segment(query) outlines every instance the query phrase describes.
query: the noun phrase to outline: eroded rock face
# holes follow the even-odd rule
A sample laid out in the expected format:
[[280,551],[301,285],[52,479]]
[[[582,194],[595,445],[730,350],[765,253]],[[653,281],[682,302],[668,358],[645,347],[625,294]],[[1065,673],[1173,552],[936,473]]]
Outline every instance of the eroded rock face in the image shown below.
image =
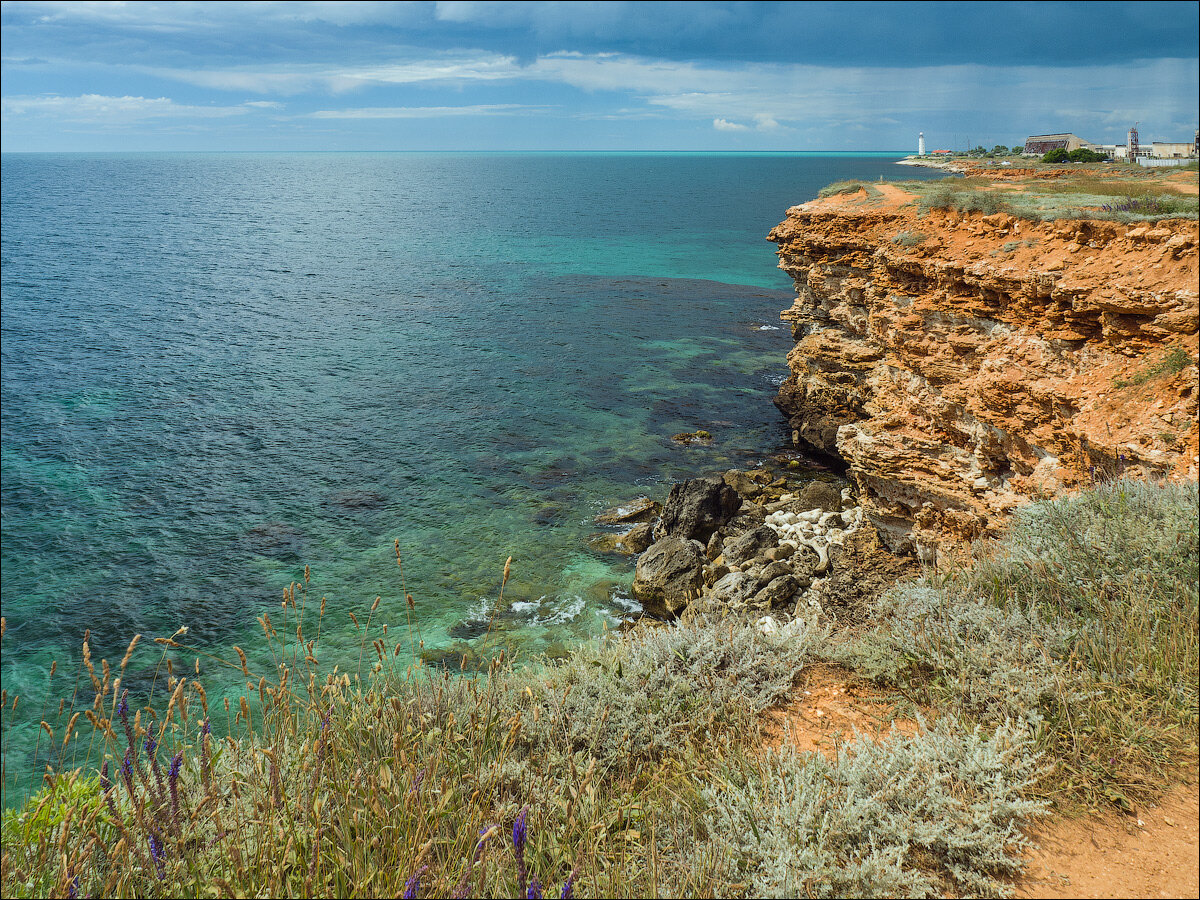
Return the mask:
[[[842,458],[871,523],[889,548],[933,560],[941,550],[996,533],[1013,507],[1109,475],[1197,478],[1200,431],[1197,426],[1197,223],[1178,220],[1140,228],[1108,222],[1024,222],[1005,216],[932,211],[922,215],[898,201],[872,208],[818,201],[794,208],[769,237],[779,245],[780,266],[794,278],[798,299],[781,317],[792,324],[796,343],[787,360],[792,373],[775,400],[791,424],[796,445]],[[902,236],[919,232],[924,240],[914,246]]]
[[674,536],[706,542],[716,529],[730,520],[738,511],[742,504],[742,497],[720,477],[689,479],[673,485],[663,509],[655,531],[656,537]]
[[668,535],[651,546],[638,558],[632,592],[647,613],[660,618],[676,617],[698,593],[703,586],[703,568],[706,561],[703,544],[675,535]]

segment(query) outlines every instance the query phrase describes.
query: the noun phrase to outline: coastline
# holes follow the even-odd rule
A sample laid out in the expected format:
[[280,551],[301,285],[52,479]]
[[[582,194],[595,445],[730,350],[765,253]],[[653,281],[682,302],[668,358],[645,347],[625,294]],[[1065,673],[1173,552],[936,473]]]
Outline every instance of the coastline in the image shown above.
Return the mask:
[[[1021,874],[1024,836],[1055,802],[1131,812],[1154,800],[1179,759],[1189,759],[1186,685],[1196,681],[1185,638],[1195,627],[1195,608],[1180,608],[1189,563],[1177,550],[1196,534],[1195,474],[1185,466],[1175,487],[1117,480],[1072,493],[1077,484],[1033,482],[1044,495],[1002,509],[1020,528],[991,535],[1031,567],[975,569],[946,551],[924,560],[942,572],[879,600],[898,577],[921,574],[922,545],[891,547],[898,509],[879,509],[884,485],[961,504],[937,479],[962,481],[928,437],[899,429],[899,415],[867,447],[884,446],[887,434],[920,453],[898,456],[887,473],[844,448],[871,426],[835,387],[878,378],[876,362],[911,364],[901,345],[881,353],[815,327],[853,329],[870,320],[929,330],[929,322],[886,320],[880,303],[920,313],[894,272],[914,277],[965,249],[940,230],[961,232],[973,249],[939,276],[961,298],[964,283],[980,294],[957,311],[978,320],[994,265],[1019,284],[1018,260],[989,255],[1018,234],[1029,254],[1091,260],[1148,248],[1163,258],[1179,229],[1147,228],[1135,237],[1074,229],[1062,245],[1024,223],[969,214],[938,218],[938,247],[892,241],[915,225],[886,204],[908,200],[874,186],[796,206],[773,234],[799,295],[782,317],[793,326],[792,378],[776,401],[795,426],[793,442],[846,461],[854,492],[830,478],[800,475],[787,463],[676,482],[662,506],[623,504],[605,524],[631,526],[618,540],[637,547],[642,596],[670,625],[643,616],[636,628],[530,671],[517,671],[502,656],[454,681],[428,667],[398,669],[386,628],[366,620],[360,641],[379,660],[367,682],[321,669],[315,643],[274,671],[240,664],[249,688],[217,759],[202,687],[179,674],[161,733],[145,731],[149,719],[124,710],[108,668],[92,672],[113,764],[125,752],[130,774],[48,781],[39,803],[64,819],[65,862],[38,858],[38,816],[5,817],[6,873],[44,889],[137,893],[166,884],[184,891],[198,866],[237,892],[319,893],[323,884],[370,885],[374,893],[399,893],[407,881],[437,895],[467,884],[479,894],[510,894],[530,873],[598,895],[678,895],[734,882],[753,893],[779,892],[798,871],[813,888],[866,891],[851,870],[858,849],[887,834],[887,884],[937,895],[999,889]],[[1132,701],[1094,645],[1052,645],[1089,630],[1093,620],[1054,619],[1066,607],[1165,641],[1143,650],[1172,654],[1166,676],[1137,686],[1172,706],[1167,718],[1137,715],[1138,743],[1117,728]],[[265,637],[299,627],[316,603],[304,583],[291,586]],[[983,597],[984,588],[1037,598],[1048,583],[1047,622],[1022,617]],[[920,388],[926,415],[953,409],[928,391],[952,382],[918,371],[888,389]],[[1137,401],[1192,380],[1193,370],[1156,371],[1134,387]],[[1086,728],[1077,736],[1055,714],[1079,690],[1115,692],[1104,702],[1071,709]],[[813,834],[820,865],[791,856],[796,817],[825,824]],[[794,752],[772,733],[771,715],[809,714]],[[1142,354],[1102,375],[1115,380],[1140,377],[1159,345],[1141,342]],[[1024,422],[996,443],[1008,453],[1039,438],[1041,422]],[[1080,572],[1101,572],[1113,595],[1076,597]],[[211,845],[169,828],[175,802],[198,833],[215,833]],[[1111,548],[1073,540],[1100,517]],[[178,753],[157,789],[156,741]],[[507,848],[484,866],[488,843],[511,830],[517,855]],[[1054,770],[1082,739],[1085,769]],[[1011,342],[1018,326],[1000,318],[985,336]],[[103,847],[86,832],[117,828],[125,840]],[[961,396],[957,402],[986,424],[986,409]],[[1039,527],[1057,529],[1039,544],[1020,543]],[[960,549],[976,534],[943,529]],[[1069,335],[1053,348],[1060,356],[1079,350]],[[804,384],[799,377],[832,374],[823,385]],[[1131,649],[1122,644],[1115,665],[1127,667]],[[831,361],[813,351],[833,346],[842,356]],[[916,515],[916,530],[945,525]],[[747,820],[761,840],[744,842]],[[920,357],[944,365],[927,345]],[[703,431],[676,436],[703,443]],[[185,647],[178,631],[165,647]]]

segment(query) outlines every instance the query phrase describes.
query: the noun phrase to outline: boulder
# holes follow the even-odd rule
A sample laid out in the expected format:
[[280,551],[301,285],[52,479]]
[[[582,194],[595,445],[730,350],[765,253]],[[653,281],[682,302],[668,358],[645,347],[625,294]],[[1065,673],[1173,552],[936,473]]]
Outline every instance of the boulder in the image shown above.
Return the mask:
[[766,584],[776,579],[785,575],[792,575],[792,567],[786,561],[774,561],[765,566],[761,571],[759,576],[761,584]]
[[786,542],[765,551],[764,555],[768,561],[775,561],[788,559],[794,555],[796,551],[796,547],[791,544]]
[[672,618],[678,615],[703,587],[703,568],[706,561],[703,544],[675,535],[669,535],[650,546],[638,559],[632,591],[634,597],[640,602],[647,613],[662,618]]
[[827,512],[840,511],[842,507],[841,491],[839,487],[828,482],[820,481],[812,481],[797,492],[797,498],[793,506],[808,510],[819,508]]
[[725,472],[722,476],[724,481],[746,499],[752,499],[762,493],[763,486],[754,479],[750,473],[734,469]]
[[663,509],[655,533],[656,537],[676,536],[689,540],[707,541],[713,531],[730,520],[737,512],[742,503],[741,497],[719,477],[692,479],[673,485]]
[[778,538],[777,533],[770,526],[762,525],[726,543],[723,553],[726,564],[743,565],[756,557],[764,549],[776,545]]
[[641,522],[620,537],[621,544],[631,553],[641,553],[650,547],[653,543],[653,525],[649,522]]
[[758,580],[747,573],[732,572],[717,580],[706,597],[710,604],[737,607],[745,606],[758,591]]
[[661,509],[661,505],[647,497],[642,497],[625,504],[605,511],[597,515],[594,520],[598,524],[617,524],[629,522],[653,521],[658,515]]
[[750,601],[750,605],[757,608],[767,608],[781,605],[787,602],[800,587],[800,582],[795,576],[788,574],[775,578],[755,594]]

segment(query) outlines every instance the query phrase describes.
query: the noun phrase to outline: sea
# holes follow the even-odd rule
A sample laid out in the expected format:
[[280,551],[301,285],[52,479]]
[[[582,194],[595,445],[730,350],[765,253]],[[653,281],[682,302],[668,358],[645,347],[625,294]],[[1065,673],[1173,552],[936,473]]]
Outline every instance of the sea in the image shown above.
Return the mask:
[[[517,660],[559,654],[637,615],[631,560],[592,551],[596,513],[644,495],[662,500],[672,481],[733,467],[752,468],[789,443],[772,397],[785,376],[790,333],[778,317],[794,295],[765,235],[793,206],[834,180],[939,177],[941,172],[894,168],[902,154],[452,153],[3,154],[0,242],[0,467],[4,805],[18,804],[48,765],[87,764],[86,748],[63,750],[40,729],[91,703],[80,648],[116,667],[133,635],[144,635],[124,679],[137,703],[163,691],[165,661],[203,682],[211,702],[246,690],[241,670],[213,662],[244,648],[252,671],[275,671],[258,616],[279,615],[284,591],[301,582],[312,605],[322,602],[321,664],[363,676],[376,657],[361,635],[368,618],[394,660],[448,665],[502,649]],[[702,428],[713,435],[710,445],[680,445],[671,435]],[[174,635],[185,649],[153,642]]]

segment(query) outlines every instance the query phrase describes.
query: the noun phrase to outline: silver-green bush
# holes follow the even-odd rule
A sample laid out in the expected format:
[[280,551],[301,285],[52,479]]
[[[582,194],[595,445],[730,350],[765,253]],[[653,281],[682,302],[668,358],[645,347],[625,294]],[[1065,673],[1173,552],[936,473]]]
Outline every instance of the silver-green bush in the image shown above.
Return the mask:
[[860,738],[828,760],[818,754],[799,754],[789,747],[767,759],[759,771],[721,787],[705,787],[710,835],[732,847],[726,870],[729,882],[742,884],[751,897],[942,897],[949,888],[960,894],[996,896],[1004,893],[1003,877],[1020,871],[1019,851],[1028,844],[1020,829],[1044,811],[1045,804],[1022,796],[1037,774],[1038,758],[1026,727],[1006,722],[989,736],[945,717],[936,726],[908,738],[896,732],[880,744]]

